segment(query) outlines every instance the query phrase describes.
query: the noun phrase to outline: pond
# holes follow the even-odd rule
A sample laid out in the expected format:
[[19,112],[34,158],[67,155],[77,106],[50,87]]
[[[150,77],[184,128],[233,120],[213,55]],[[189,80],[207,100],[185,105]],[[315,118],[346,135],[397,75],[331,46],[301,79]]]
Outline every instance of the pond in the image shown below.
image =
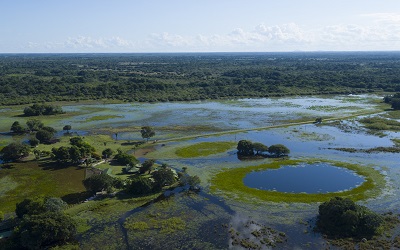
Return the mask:
[[278,169],[272,169],[261,171],[254,171],[246,175],[243,181],[246,186],[263,190],[293,193],[321,193],[338,192],[352,189],[360,185],[364,182],[364,178],[352,171],[344,168],[337,167],[328,163],[315,163],[313,164],[305,164],[293,166],[284,166]]

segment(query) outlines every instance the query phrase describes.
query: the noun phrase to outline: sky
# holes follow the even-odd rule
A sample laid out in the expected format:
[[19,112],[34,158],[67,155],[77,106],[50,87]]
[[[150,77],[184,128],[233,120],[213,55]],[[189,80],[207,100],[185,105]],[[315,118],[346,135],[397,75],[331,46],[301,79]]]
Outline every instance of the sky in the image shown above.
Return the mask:
[[297,51],[400,51],[400,0],[395,0],[0,0],[0,53],[125,53],[158,52],[264,52]]

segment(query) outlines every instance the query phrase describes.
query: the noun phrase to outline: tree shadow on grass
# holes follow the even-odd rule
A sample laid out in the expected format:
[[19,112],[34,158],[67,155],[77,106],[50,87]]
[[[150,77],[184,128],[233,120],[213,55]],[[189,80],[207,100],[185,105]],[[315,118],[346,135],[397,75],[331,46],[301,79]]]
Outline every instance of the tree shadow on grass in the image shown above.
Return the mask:
[[61,199],[65,201],[66,203],[71,204],[77,204],[82,202],[93,195],[93,193],[88,191],[82,191],[84,192],[74,193],[68,194],[61,197]]

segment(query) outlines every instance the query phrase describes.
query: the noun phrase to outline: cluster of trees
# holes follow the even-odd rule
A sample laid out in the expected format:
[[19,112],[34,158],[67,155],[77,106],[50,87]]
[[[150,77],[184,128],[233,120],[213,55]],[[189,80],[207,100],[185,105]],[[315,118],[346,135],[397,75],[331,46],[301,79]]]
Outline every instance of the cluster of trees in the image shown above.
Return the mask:
[[11,237],[7,244],[9,249],[47,249],[73,241],[77,231],[77,223],[68,215],[63,212],[67,208],[67,204],[59,198],[51,197],[38,197],[31,199],[26,199],[19,203],[17,203],[15,212],[18,218],[17,224]]
[[331,237],[351,237],[370,238],[379,232],[380,227],[384,221],[382,216],[372,211],[364,206],[358,205],[348,198],[334,197],[329,201],[322,203],[319,207],[319,213],[317,221],[317,229],[321,232]]
[[170,186],[176,184],[183,186],[187,186],[191,189],[196,189],[200,183],[200,180],[198,176],[191,176],[186,173],[186,171],[180,172],[177,175],[168,165],[164,164],[153,171],[152,167],[155,161],[151,160],[147,160],[142,165],[140,173],[132,176],[125,184],[118,178],[113,177],[105,173],[94,175],[84,180],[83,183],[86,189],[91,192],[106,191],[109,193],[116,189],[123,189],[128,193],[135,195],[144,195],[161,191],[163,187]]
[[92,157],[96,159],[101,159],[101,157],[95,153],[95,148],[88,143],[84,141],[82,137],[74,137],[70,139],[70,147],[62,146],[58,148],[52,148],[52,159],[64,163],[76,163],[74,164],[81,162],[84,158],[87,163]]
[[397,93],[393,95],[388,95],[384,97],[384,102],[387,103],[391,104],[392,108],[395,110],[400,110],[400,92],[398,93]]
[[185,54],[139,55],[135,54],[125,55],[14,55],[0,56],[0,104],[16,104],[108,98],[129,101],[176,101],[244,97],[259,97],[289,95],[356,93],[379,91],[395,92],[400,90],[400,67],[398,63],[400,53],[364,53],[281,53]]
[[48,126],[44,126],[44,124],[39,120],[35,119],[31,119],[26,122],[27,127],[26,128],[21,125],[18,121],[15,121],[11,126],[10,131],[15,134],[34,133],[35,137],[30,138],[29,143],[30,141],[31,146],[36,146],[40,143],[49,143],[53,138],[56,132],[57,131],[53,128]]
[[32,104],[34,105],[25,108],[24,111],[23,110],[25,116],[32,116],[51,115],[60,114],[64,113],[61,107],[60,106],[56,106],[49,104]]
[[288,155],[290,151],[287,147],[281,144],[277,144],[269,146],[269,147],[261,143],[256,142],[254,143],[248,140],[241,140],[238,142],[237,149],[238,150],[237,154],[241,156],[266,155],[265,154],[267,151],[271,156],[276,157],[280,157]]

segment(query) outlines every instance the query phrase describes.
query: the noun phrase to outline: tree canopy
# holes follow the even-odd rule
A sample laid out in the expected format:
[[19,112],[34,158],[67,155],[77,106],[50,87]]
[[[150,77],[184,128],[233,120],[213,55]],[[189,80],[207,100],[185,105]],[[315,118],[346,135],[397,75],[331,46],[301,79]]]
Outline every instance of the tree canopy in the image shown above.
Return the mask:
[[143,126],[141,129],[141,135],[143,139],[147,139],[147,142],[151,137],[155,136],[155,132],[153,128],[149,126]]
[[272,145],[268,148],[268,152],[272,155],[278,157],[284,156],[289,154],[290,152],[290,150],[285,146],[281,144],[274,144],[276,145]]
[[21,134],[25,132],[25,130],[23,126],[17,121],[15,121],[12,125],[10,129],[10,131],[17,134]]
[[103,191],[112,192],[112,189],[116,183],[114,178],[107,174],[100,174],[98,175],[94,175],[82,181],[85,187],[88,191],[95,192]]
[[319,213],[317,223],[317,228],[322,232],[332,237],[338,236],[343,237],[365,237],[370,238],[377,233],[379,228],[383,222],[383,217],[370,210],[367,207],[355,204],[353,201],[347,198],[335,197],[328,201],[323,203],[319,207]]
[[247,140],[240,140],[237,145],[238,155],[249,156],[254,155],[254,150],[253,143],[251,141]]
[[9,162],[13,161],[18,160],[29,155],[30,151],[30,149],[28,145],[17,142],[13,142],[1,149],[0,154],[0,159],[5,162]]

